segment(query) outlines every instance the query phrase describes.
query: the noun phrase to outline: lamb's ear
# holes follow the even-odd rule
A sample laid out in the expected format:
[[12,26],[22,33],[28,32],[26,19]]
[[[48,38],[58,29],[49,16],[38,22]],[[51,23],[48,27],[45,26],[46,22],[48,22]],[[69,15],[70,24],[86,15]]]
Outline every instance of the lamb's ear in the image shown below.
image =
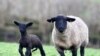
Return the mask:
[[18,26],[20,24],[16,21],[13,22]]
[[71,22],[75,21],[75,18],[66,17],[66,21]]
[[50,18],[52,19],[47,19],[48,22],[54,22],[55,20],[55,18]]
[[32,26],[33,23],[31,22],[27,24],[26,27]]

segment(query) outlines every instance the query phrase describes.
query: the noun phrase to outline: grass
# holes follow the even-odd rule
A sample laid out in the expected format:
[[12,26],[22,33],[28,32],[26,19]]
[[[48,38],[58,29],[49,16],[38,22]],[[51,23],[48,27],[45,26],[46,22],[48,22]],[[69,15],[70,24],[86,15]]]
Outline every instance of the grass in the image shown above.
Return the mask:
[[[16,43],[10,43],[0,42],[0,56],[20,56],[18,52],[18,44]],[[46,56],[59,56],[55,48],[53,47],[55,46],[44,45],[44,49],[46,53]],[[85,56],[100,56],[100,49],[86,48]],[[38,50],[34,52],[33,51],[32,56],[40,56],[39,50]],[[71,52],[69,51],[65,51],[66,55],[67,56],[71,56]],[[78,52],[78,56],[80,56],[79,53],[79,49]],[[24,51],[25,53],[25,48]]]

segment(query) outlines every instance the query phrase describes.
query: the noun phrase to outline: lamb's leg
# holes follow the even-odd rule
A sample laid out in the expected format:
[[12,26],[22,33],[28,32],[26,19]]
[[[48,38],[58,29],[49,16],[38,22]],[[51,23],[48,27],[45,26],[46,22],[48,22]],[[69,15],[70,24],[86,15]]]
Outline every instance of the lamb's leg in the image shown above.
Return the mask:
[[40,45],[39,48],[41,55],[41,56],[45,56],[45,51],[43,49],[42,45]]
[[84,56],[84,47],[82,45],[80,48],[80,55],[83,56]]
[[21,56],[24,56],[23,51],[23,47],[19,45],[19,52]]
[[58,47],[57,50],[60,55],[61,56],[65,56],[64,51],[64,49],[60,47]]
[[72,54],[72,56],[77,56],[77,48],[73,47],[71,48]]
[[26,51],[25,56],[32,56],[31,52],[31,48],[26,48]]

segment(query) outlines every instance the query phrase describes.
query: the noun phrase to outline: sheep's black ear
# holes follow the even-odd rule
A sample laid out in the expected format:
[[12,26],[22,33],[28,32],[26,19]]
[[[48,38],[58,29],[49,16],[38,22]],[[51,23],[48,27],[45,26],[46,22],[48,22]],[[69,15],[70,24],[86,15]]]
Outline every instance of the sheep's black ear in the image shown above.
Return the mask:
[[26,25],[27,27],[32,26],[33,23],[31,22]]
[[48,22],[54,22],[55,20],[55,18],[50,18],[52,19],[47,19]]
[[16,21],[13,22],[18,26],[20,24]]
[[71,22],[75,21],[75,18],[66,17],[66,21]]

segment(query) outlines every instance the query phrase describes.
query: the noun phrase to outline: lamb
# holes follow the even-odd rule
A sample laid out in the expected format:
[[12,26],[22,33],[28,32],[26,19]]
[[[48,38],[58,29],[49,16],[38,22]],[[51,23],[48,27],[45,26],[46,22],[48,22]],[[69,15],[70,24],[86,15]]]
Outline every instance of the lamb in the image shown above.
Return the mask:
[[52,40],[57,50],[60,55],[61,56],[65,56],[64,51],[65,50],[71,50],[72,54],[72,56],[77,56],[77,49],[80,48],[80,55],[83,56],[84,56],[85,48],[87,45],[89,41],[88,34],[88,27],[87,26],[81,18],[74,16],[68,16],[66,17],[62,15],[61,15],[54,17],[50,19],[47,19],[48,22],[50,22],[54,23],[54,25],[52,33]]
[[[31,22],[26,24],[17,22],[18,21],[14,21],[14,22],[19,28],[21,35],[21,37],[19,41],[19,52],[21,56],[24,56],[23,52],[23,48],[26,48],[26,51],[25,56],[32,56],[31,51],[31,49],[33,49],[35,50],[34,51],[38,49],[40,50],[41,56],[45,56],[45,53],[43,49],[42,43],[38,37],[39,36],[33,35],[31,35],[27,34],[26,29],[34,23]],[[34,49],[34,48],[35,48],[36,49]]]

